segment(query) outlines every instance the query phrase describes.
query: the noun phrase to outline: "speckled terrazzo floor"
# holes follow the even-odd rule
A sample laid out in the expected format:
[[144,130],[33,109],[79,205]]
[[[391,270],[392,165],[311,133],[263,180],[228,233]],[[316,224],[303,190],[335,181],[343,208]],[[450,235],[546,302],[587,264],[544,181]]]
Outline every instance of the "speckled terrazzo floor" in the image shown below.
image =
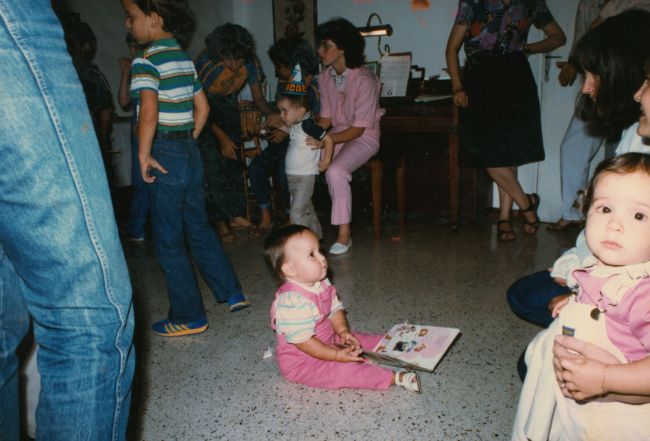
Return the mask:
[[[515,367],[518,356],[538,328],[519,319],[507,307],[505,292],[510,283],[523,274],[546,268],[562,250],[571,245],[574,233],[549,233],[543,227],[535,237],[525,236],[517,224],[518,239],[511,243],[497,243],[494,224],[486,220],[464,226],[453,236],[447,226],[421,220],[410,225],[398,240],[390,228],[375,242],[366,223],[353,226],[354,246],[349,254],[329,259],[334,281],[349,312],[347,317],[355,330],[380,333],[401,321],[461,328],[461,336],[432,374],[421,373],[423,392],[420,396],[395,387],[386,392],[347,390],[334,391],[309,389],[283,380],[273,359],[262,359],[263,351],[274,343],[274,336],[268,325],[268,311],[275,287],[261,257],[261,239],[250,239],[238,232],[236,242],[226,247],[253,307],[233,314],[214,301],[204,284],[202,288],[211,327],[202,335],[171,339],[154,336],[148,329],[152,322],[164,317],[168,305],[161,272],[153,256],[152,244],[128,245],[125,250],[133,281],[136,306],[138,367],[132,413],[131,439],[145,440],[508,440],[520,387]],[[329,245],[334,237],[330,229],[324,244]]]

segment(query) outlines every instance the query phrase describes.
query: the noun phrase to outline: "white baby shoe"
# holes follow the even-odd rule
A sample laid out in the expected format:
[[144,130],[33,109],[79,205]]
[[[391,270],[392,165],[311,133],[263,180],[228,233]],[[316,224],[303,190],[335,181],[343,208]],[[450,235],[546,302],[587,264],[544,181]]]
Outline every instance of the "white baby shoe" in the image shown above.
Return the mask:
[[414,372],[401,372],[397,371],[399,372],[395,372],[395,384],[401,386],[410,391],[417,393],[421,393],[421,389],[419,377],[418,373]]

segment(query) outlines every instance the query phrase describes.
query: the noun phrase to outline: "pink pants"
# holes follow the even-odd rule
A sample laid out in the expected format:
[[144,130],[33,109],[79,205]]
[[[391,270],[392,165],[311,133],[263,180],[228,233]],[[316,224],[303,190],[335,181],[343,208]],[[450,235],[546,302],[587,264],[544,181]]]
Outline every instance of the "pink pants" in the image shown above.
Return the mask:
[[[393,371],[368,362],[340,362],[319,360],[301,352],[299,353],[300,362],[295,364],[289,371],[282,370],[284,363],[278,358],[278,362],[284,376],[291,381],[311,387],[332,389],[345,388],[384,390],[390,388],[394,374]],[[371,350],[381,339],[384,335],[373,335],[353,332],[364,349]]]
[[351,220],[352,196],[350,184],[352,177],[352,173],[377,153],[379,149],[379,142],[378,137],[365,135],[345,143],[336,145],[332,162],[326,172],[326,177],[332,202],[331,224],[335,225],[349,224]]

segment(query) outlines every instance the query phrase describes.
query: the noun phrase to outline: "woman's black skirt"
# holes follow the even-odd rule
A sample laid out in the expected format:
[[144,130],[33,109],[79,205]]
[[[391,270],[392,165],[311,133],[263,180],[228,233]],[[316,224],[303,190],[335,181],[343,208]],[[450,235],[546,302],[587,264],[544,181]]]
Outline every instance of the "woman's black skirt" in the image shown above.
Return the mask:
[[522,53],[505,54],[479,53],[472,56],[463,70],[463,85],[469,99],[469,106],[461,111],[460,139],[469,163],[477,167],[496,167],[515,166],[544,160],[544,153],[541,126],[540,108],[536,84],[526,57]]

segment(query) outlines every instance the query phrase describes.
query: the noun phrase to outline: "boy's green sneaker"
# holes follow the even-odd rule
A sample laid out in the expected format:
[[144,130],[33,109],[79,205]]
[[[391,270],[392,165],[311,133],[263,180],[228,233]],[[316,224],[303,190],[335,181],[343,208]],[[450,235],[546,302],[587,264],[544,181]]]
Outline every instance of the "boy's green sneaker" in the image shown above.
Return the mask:
[[152,330],[158,335],[168,337],[174,337],[186,335],[197,334],[204,332],[209,326],[206,318],[198,320],[189,323],[179,324],[173,323],[168,319],[157,322],[152,325]]

